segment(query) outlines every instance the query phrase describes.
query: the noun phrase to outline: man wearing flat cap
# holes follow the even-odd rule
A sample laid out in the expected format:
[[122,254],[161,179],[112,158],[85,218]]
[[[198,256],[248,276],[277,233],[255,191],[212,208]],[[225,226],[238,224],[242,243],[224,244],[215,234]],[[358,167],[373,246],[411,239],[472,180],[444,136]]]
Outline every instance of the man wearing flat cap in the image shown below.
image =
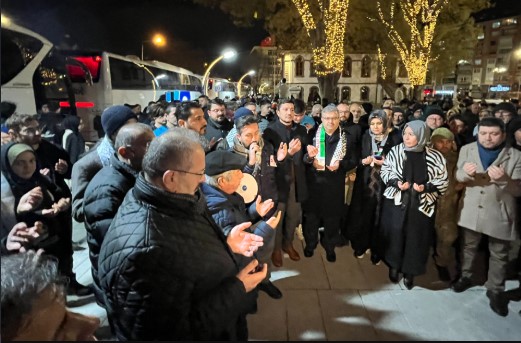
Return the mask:
[[[247,209],[243,197],[235,191],[239,186],[243,177],[243,170],[248,160],[239,154],[223,150],[217,150],[206,155],[206,182],[201,184],[201,189],[205,197],[210,213],[226,237],[233,227],[241,223],[250,221],[254,224],[248,230],[256,235],[263,237],[264,245],[254,254],[254,258],[258,259],[259,263],[268,263],[274,246],[275,230],[281,217],[280,210],[277,215],[270,218],[266,221],[260,220],[274,207],[273,199],[262,200],[260,194],[254,202]],[[244,266],[249,263],[251,259],[246,257],[237,255],[239,265]],[[268,277],[262,283],[270,283]],[[261,282],[259,288],[263,287]]]

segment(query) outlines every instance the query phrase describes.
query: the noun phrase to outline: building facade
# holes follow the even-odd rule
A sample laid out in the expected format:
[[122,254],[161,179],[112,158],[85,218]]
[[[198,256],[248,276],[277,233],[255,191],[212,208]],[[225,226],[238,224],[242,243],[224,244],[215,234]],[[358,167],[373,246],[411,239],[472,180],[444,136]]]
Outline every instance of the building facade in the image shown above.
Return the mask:
[[[318,80],[314,69],[311,52],[294,50],[284,50],[273,47],[258,47],[253,48],[252,52],[264,57],[258,60],[258,66],[259,74],[258,79],[259,85],[258,92],[262,94],[276,93],[280,80],[285,78],[292,96],[303,100],[309,103],[316,101],[316,96],[319,92]],[[327,100],[338,102],[345,100],[352,102],[364,102],[381,103],[385,95],[393,98],[394,94],[386,95],[382,88],[378,83],[378,60],[376,54],[347,54],[344,60],[344,67],[335,92],[335,99]],[[408,89],[410,86],[405,73],[398,66],[396,78],[396,83],[403,83]],[[277,70],[281,72],[276,75]]]
[[462,61],[458,64],[457,73],[457,81],[460,94],[468,94],[476,98],[503,99],[520,98],[521,68],[521,13],[516,14],[487,10],[480,14],[476,15],[476,23],[481,28],[474,54],[474,58],[470,61]]

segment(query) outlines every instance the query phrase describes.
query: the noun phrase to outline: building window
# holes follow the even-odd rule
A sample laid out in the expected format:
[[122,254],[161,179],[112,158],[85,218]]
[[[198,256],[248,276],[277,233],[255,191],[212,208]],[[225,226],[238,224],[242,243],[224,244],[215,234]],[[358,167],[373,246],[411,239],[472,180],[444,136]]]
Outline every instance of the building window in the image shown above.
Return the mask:
[[341,101],[345,100],[350,101],[351,99],[351,91],[350,87],[346,86],[341,88]]
[[483,40],[485,36],[484,33],[480,33],[480,35],[479,33],[477,39],[479,40]]
[[313,104],[320,103],[319,88],[315,86],[311,86],[313,87],[310,87],[308,99],[308,104]]
[[476,59],[474,62],[475,65],[481,65],[481,59]]
[[480,73],[481,72],[481,68],[474,68],[473,72],[476,73]]
[[303,77],[304,75],[304,59],[301,57],[303,56],[298,56],[295,61],[295,76],[298,77]]
[[490,46],[495,46],[496,45],[496,41],[490,41]]
[[352,61],[350,57],[346,57],[344,60],[344,64],[342,73],[342,77],[351,77],[352,73]]
[[370,91],[368,87],[366,86],[362,86],[360,90],[360,100],[363,101],[369,101],[369,91]]
[[513,25],[517,24],[517,18],[508,18],[503,21],[504,25]]
[[371,76],[371,61],[370,57],[366,56],[364,56],[362,60],[361,73],[361,77],[366,78]]
[[499,21],[494,22],[492,24],[492,28],[499,28],[501,26],[501,22]]
[[313,61],[314,60],[310,60],[310,74],[309,72],[310,77],[315,77],[317,76]]

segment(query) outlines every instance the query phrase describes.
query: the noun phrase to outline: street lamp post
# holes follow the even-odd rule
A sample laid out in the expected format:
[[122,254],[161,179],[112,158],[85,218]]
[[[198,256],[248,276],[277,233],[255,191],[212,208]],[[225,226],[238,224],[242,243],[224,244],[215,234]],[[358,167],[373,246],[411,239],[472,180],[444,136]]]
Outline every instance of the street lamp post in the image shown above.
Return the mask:
[[216,64],[223,59],[229,59],[233,58],[236,54],[237,53],[233,50],[227,50],[223,52],[223,54],[218,57],[213,61],[211,62],[204,73],[202,82],[204,89],[203,87],[203,92],[206,96],[207,95],[208,91],[208,84],[210,71],[213,67]]
[[238,96],[240,99],[241,95],[241,89],[242,81],[246,76],[250,75],[254,75],[255,73],[255,71],[253,70],[248,71],[248,72],[241,76],[238,82]]
[[152,38],[152,40],[142,41],[141,44],[141,60],[144,60],[144,44],[147,43],[152,43],[156,46],[158,47],[162,47],[166,45],[166,40],[164,36],[160,34],[155,34]]

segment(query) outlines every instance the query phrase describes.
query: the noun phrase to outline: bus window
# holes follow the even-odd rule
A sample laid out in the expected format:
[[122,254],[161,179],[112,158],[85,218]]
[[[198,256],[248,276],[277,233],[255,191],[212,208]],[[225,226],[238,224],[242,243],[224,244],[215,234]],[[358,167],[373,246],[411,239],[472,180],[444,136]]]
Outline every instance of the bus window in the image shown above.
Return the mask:
[[1,84],[3,85],[11,80],[22,71],[29,62],[33,59],[43,46],[43,43],[35,38],[26,35],[21,33],[8,30],[2,30],[1,45]]
[[[75,98],[74,97],[70,80],[67,75],[67,71],[65,65],[65,58],[57,53],[55,50],[52,50],[42,61],[33,76],[33,86],[35,95],[36,105],[38,109],[51,101],[61,102],[62,101],[68,101]],[[75,106],[71,106],[69,101],[69,105],[61,110],[72,114],[76,114],[76,110]]]
[[152,73],[149,68],[146,69],[135,63],[112,58],[109,58],[111,80],[112,80],[112,89],[153,89],[154,87],[153,83],[155,82],[151,74]]

